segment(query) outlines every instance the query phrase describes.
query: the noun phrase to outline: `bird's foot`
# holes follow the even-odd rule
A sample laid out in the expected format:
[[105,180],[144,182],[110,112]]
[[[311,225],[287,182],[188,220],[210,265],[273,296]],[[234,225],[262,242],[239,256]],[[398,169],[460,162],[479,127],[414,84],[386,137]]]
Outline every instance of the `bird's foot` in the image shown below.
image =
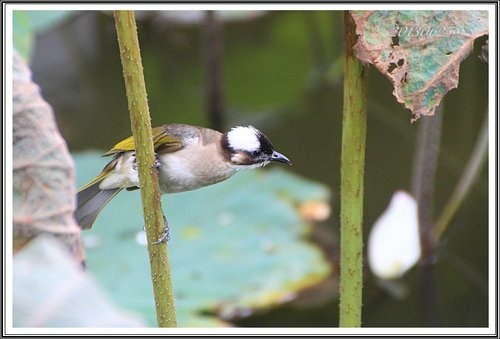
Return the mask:
[[[136,154],[135,152],[131,154],[132,165],[132,169],[135,171],[137,171],[138,167],[136,156]],[[155,153],[155,160],[152,166],[158,170],[160,170],[161,166],[161,163],[158,157],[157,153]]]
[[132,169],[135,171],[137,171],[138,167],[137,163],[136,154],[134,151],[130,156],[130,158],[132,162]]
[[161,163],[158,157],[157,153],[155,153],[155,161],[153,165],[153,167],[157,169],[159,171],[161,167]]
[[159,239],[152,244],[157,244],[169,241],[170,239],[168,222],[165,216],[166,215],[163,215],[163,219],[164,225],[162,232]]

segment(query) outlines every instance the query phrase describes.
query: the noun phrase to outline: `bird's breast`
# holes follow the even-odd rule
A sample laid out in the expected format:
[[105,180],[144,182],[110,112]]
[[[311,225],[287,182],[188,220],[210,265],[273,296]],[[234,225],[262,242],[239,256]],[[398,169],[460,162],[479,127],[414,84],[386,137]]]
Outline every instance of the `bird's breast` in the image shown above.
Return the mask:
[[163,154],[159,156],[161,166],[159,170],[160,182],[160,188],[163,193],[172,193],[192,190],[217,183],[227,179],[233,175],[237,170],[233,167],[229,166],[223,158],[218,155],[218,151],[215,144],[211,145],[207,145],[202,147],[198,145],[190,145],[176,152]]

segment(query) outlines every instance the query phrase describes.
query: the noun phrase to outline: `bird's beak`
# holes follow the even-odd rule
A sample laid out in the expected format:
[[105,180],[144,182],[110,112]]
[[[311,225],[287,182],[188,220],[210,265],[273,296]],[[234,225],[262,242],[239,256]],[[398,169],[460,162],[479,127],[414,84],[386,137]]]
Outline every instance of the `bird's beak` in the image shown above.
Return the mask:
[[270,158],[270,161],[274,161],[283,163],[291,165],[292,164],[288,158],[282,154],[274,150]]

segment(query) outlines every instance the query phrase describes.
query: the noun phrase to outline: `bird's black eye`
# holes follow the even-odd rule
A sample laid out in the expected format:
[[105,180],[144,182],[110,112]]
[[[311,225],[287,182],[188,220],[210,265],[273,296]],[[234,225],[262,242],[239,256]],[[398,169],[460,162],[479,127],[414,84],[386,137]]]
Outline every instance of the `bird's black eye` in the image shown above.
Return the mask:
[[261,153],[260,152],[259,150],[255,150],[251,152],[252,156],[256,157],[257,156]]

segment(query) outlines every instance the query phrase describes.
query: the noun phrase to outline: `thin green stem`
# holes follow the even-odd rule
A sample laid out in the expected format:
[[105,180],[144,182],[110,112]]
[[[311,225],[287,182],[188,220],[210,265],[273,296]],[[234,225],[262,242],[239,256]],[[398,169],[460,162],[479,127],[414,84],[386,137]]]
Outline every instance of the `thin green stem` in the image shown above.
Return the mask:
[[148,103],[136,27],[135,18],[133,11],[115,11],[114,13],[124,77],[132,130],[135,142],[144,218],[148,243],[148,249],[157,317],[158,327],[176,327],[176,316],[170,267],[166,243],[155,243],[156,240],[160,239],[163,231],[164,225],[157,171],[154,165],[155,160],[152,133]]
[[462,203],[470,190],[481,169],[484,162],[487,157],[488,145],[488,114],[486,114],[485,118],[474,149],[466,166],[462,175],[459,180],[455,189],[436,222],[434,227],[434,231],[433,235],[437,242],[445,231]]
[[366,103],[367,81],[367,70],[353,54],[353,47],[357,40],[354,23],[349,12],[345,12],[345,47],[344,70],[344,96],[341,168],[341,184],[340,197],[341,203],[340,220],[341,224],[340,233],[341,250],[340,257],[340,300],[339,311],[340,315],[339,322],[340,327],[361,327],[362,285],[363,232],[362,228],[363,218],[364,174],[367,109]]

